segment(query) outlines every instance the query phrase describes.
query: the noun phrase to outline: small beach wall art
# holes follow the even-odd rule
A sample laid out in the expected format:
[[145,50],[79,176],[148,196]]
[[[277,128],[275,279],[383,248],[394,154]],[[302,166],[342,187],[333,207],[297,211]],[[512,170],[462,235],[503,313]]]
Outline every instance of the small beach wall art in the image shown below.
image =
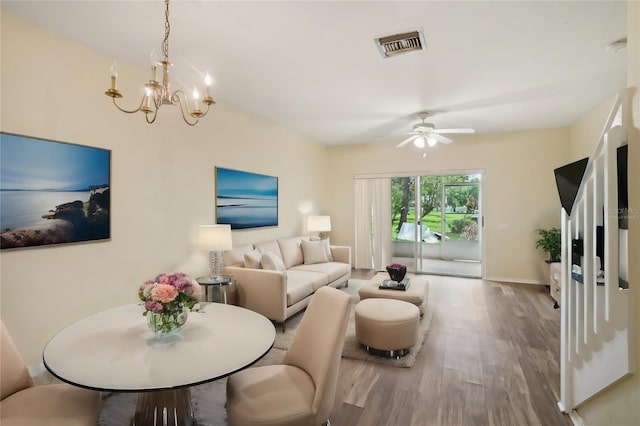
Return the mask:
[[278,225],[278,177],[224,168],[215,167],[216,207],[216,224],[230,224],[232,229],[244,229],[274,226]]
[[0,249],[8,249],[110,239],[110,189],[111,151],[104,149],[13,134],[0,131]]

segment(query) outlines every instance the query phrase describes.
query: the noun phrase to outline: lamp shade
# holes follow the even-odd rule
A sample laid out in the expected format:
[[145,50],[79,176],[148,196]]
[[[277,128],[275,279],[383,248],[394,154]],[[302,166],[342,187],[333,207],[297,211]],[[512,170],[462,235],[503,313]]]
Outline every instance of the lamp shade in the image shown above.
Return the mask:
[[307,220],[307,230],[310,232],[326,232],[331,231],[331,223],[330,216],[309,216]]
[[232,238],[230,225],[226,224],[221,224],[219,225],[200,225],[199,230],[198,245],[200,250],[215,251],[223,251],[232,249]]

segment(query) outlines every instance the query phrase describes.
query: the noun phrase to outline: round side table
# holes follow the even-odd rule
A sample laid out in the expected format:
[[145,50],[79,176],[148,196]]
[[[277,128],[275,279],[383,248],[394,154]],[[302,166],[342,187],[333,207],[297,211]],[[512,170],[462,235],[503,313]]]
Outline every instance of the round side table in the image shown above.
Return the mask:
[[217,276],[205,276],[196,278],[196,280],[205,290],[203,302],[211,302],[235,305],[237,305],[237,290],[234,277],[227,275],[219,275]]

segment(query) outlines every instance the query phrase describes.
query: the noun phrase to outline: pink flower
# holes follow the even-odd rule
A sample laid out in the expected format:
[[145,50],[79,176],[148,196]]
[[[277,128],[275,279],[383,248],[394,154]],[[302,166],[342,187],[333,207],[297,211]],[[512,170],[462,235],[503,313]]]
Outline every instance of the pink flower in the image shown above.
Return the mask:
[[178,294],[178,290],[170,284],[162,284],[162,283],[155,286],[151,294],[153,300],[162,303],[168,303],[172,301],[176,298]]
[[158,276],[155,281],[162,284],[171,284],[171,277],[166,274],[162,274]]
[[149,300],[145,302],[145,310],[157,313],[162,312],[163,308],[162,304],[156,301],[150,300]]
[[188,275],[185,273],[177,272],[175,273],[163,273],[158,275],[152,280],[148,280],[141,284],[138,289],[138,295],[144,306],[146,311],[159,313],[163,312],[179,310],[186,308],[193,311],[197,301],[200,285]]
[[193,295],[194,290],[193,285],[191,281],[188,277],[184,276],[179,276],[181,277],[177,277],[173,284],[178,291],[185,294],[189,296]]

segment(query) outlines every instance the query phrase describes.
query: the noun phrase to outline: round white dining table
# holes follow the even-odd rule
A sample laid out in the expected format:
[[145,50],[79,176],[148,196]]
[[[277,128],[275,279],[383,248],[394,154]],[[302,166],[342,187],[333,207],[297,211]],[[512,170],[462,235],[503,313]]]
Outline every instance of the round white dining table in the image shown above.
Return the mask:
[[275,329],[271,321],[259,314],[237,306],[215,303],[203,303],[202,312],[190,312],[186,324],[180,332],[173,335],[158,337],[148,328],[143,306],[137,304],[123,305],[94,314],[70,325],[54,336],[46,345],[43,354],[44,366],[55,376],[65,382],[82,387],[101,391],[124,392],[139,392],[138,403],[132,425],[193,425],[189,387],[222,378],[250,366],[264,356],[272,347],[275,337]]

